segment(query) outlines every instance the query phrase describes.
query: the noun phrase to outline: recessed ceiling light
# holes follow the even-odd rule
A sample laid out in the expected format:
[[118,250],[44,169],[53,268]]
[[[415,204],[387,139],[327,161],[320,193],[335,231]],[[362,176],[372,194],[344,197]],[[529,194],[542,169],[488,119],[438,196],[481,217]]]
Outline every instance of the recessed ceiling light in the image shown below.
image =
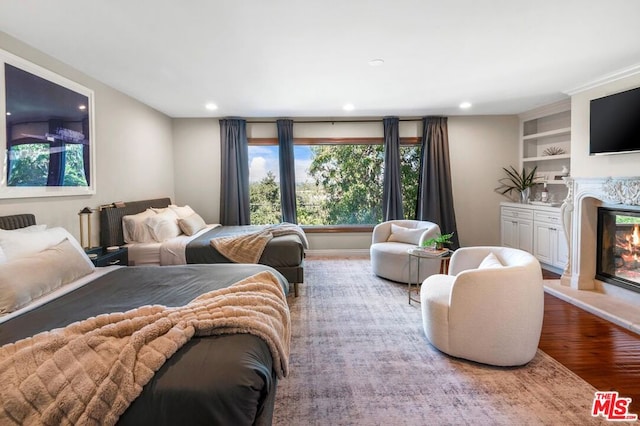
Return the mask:
[[219,109],[218,108],[218,106],[216,104],[212,103],[207,103],[205,106],[206,109],[211,111]]
[[7,111],[6,114],[8,116],[12,115],[10,114],[12,113]]
[[78,108],[80,110],[85,110],[86,108],[86,106],[84,105],[79,105]]
[[349,103],[348,103],[344,105],[343,108],[346,111],[351,111],[355,108],[353,104]]
[[378,67],[383,65],[385,61],[383,60],[385,59],[378,58],[377,59],[373,59],[369,61],[369,65],[373,67]]
[[459,108],[463,109],[467,109],[471,107],[473,105],[469,102],[465,102],[467,101],[463,102],[459,105]]

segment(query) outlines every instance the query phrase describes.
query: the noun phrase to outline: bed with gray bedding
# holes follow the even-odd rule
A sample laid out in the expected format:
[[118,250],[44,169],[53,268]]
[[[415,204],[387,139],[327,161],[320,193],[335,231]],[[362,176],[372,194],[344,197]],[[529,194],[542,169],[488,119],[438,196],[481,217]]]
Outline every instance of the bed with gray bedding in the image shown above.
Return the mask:
[[[118,424],[127,425],[219,424],[250,425],[271,425],[277,379],[270,350],[262,339],[250,334],[230,334],[217,336],[194,337],[167,360],[121,417]],[[201,294],[228,286],[242,279],[265,270],[273,272],[278,278],[284,290],[288,292],[288,282],[276,271],[264,265],[205,264],[160,267],[147,266],[118,268],[56,299],[4,322],[0,325],[0,346],[49,330],[104,313],[123,312],[145,305],[183,306]],[[24,215],[0,218],[0,227],[9,228],[29,226],[35,222],[32,217],[25,219]]]
[[[279,271],[294,287],[295,294],[297,295],[297,283],[304,283],[304,267],[305,243],[296,235],[282,235],[273,238],[266,246],[258,263],[270,266]],[[112,206],[101,209],[100,214],[100,238],[102,246],[120,246],[124,244],[122,217],[126,215],[133,215],[144,211],[149,208],[163,208],[168,206],[172,201],[168,198],[155,199],[126,202],[119,207]],[[249,225],[245,226],[220,226],[210,230],[188,243],[185,249],[185,256],[188,264],[211,263],[227,263],[232,262],[217,251],[210,243],[212,238],[242,234],[260,231],[261,226]]]

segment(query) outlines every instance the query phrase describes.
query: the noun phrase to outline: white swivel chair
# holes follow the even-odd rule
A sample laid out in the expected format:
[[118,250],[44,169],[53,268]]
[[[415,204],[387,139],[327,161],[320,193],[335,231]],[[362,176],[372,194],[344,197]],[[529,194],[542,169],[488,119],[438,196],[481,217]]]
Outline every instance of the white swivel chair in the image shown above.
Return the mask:
[[[392,220],[378,224],[374,229],[372,236],[372,244],[370,248],[370,255],[373,273],[379,276],[394,281],[407,283],[409,279],[409,257],[407,250],[422,244],[422,242],[440,235],[440,229],[438,225],[429,221],[406,220]],[[439,272],[440,264],[440,259],[425,259],[420,261],[420,277],[417,276],[417,264],[414,259],[411,266],[412,282],[421,282],[428,276]]]
[[424,280],[421,289],[421,304],[424,332],[433,346],[450,355],[482,363],[500,366],[513,366],[526,364],[535,356],[540,338],[544,311],[544,294],[540,264],[534,256],[522,250],[503,247],[469,247],[458,249],[451,258],[448,275],[434,275]]

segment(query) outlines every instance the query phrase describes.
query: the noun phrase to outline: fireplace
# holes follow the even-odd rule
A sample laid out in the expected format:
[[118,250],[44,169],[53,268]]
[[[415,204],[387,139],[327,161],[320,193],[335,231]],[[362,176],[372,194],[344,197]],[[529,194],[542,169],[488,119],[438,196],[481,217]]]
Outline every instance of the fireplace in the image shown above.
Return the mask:
[[597,241],[596,278],[611,284],[631,290],[640,292],[640,211],[612,208],[598,207],[597,222]]

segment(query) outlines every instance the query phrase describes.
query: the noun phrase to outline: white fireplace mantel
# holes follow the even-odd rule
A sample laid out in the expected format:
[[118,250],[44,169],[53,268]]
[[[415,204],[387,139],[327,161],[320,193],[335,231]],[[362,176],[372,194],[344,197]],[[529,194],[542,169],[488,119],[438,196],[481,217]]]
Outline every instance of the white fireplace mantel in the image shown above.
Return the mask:
[[633,209],[640,209],[640,177],[633,177],[613,178],[606,178],[566,178],[565,182],[569,190],[567,197],[561,208],[563,223],[569,246],[569,261],[562,277],[562,283],[578,290],[596,290],[596,255],[597,207],[604,205],[621,205]]

